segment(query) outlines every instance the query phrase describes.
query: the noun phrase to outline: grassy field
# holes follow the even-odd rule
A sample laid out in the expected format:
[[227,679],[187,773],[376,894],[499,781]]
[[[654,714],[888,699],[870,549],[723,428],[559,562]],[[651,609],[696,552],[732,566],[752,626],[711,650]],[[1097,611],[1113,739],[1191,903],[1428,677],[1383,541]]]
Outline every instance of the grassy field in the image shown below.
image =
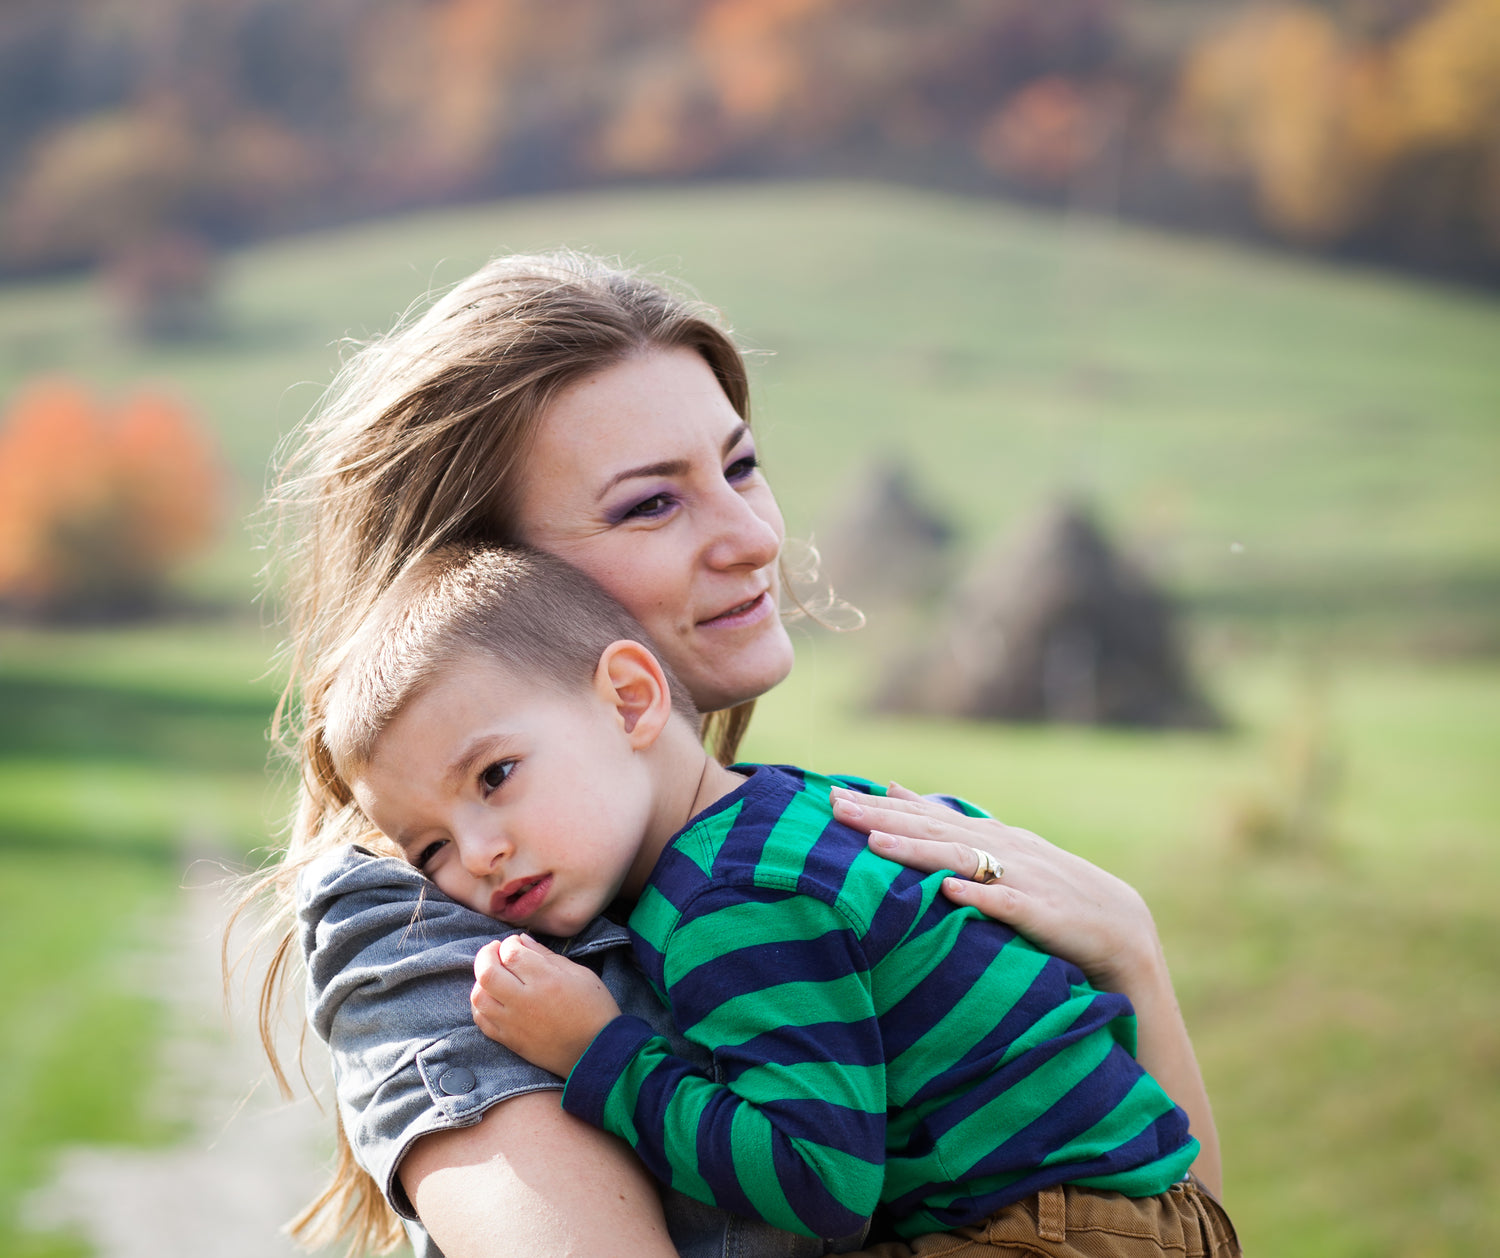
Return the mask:
[[[1500,1120],[1500,1042],[1493,1008],[1500,939],[1492,904],[1500,885],[1500,664],[1500,536],[1492,493],[1500,478],[1500,304],[1469,294],[1131,230],[905,191],[810,185],[717,188],[534,202],[432,215],[262,246],[227,261],[222,338],[187,347],[146,349],[117,338],[97,290],[83,281],[0,290],[0,399],[35,371],[63,371],[110,390],[144,378],[171,381],[219,431],[246,513],[259,496],[270,451],[328,382],[340,337],[374,334],[429,287],[455,280],[492,252],[561,242],[609,251],[688,278],[758,348],[756,407],[763,449],[794,533],[817,533],[869,457],[898,451],[979,555],[1061,488],[1087,490],[1128,541],[1149,552],[1193,611],[1200,670],[1235,724],[1231,734],[1164,736],[870,719],[858,706],[887,644],[879,623],[859,637],[806,636],[793,680],[762,704],[750,753],[959,791],[1118,870],[1152,899],[1217,1103],[1235,1211],[1251,1251],[1283,1255],[1467,1254],[1500,1248],[1500,1159],[1490,1135]],[[281,804],[265,775],[270,645],[250,604],[259,557],[239,529],[184,584],[222,618],[118,631],[0,634],[0,999],[7,1010],[0,1077],[0,1251],[32,1257],[76,1252],[67,1238],[25,1238],[14,1229],[16,1203],[62,1143],[168,1140],[172,1130],[147,1104],[156,1012],[135,965],[193,850],[246,852],[267,842]],[[1314,842],[1259,839],[1243,818],[1295,808],[1310,747],[1335,767]]]
[[19,1200],[45,1176],[51,1151],[68,1144],[157,1144],[175,1135],[174,1121],[153,1108],[161,986],[145,968],[163,944],[162,922],[180,907],[175,892],[189,860],[236,861],[266,841],[281,807],[268,783],[265,731],[272,697],[264,678],[268,647],[259,631],[199,626],[48,634],[0,631],[0,881],[0,1006],[7,1010],[0,1039],[0,1251],[18,1258],[56,1258],[85,1252],[67,1237],[38,1237],[15,1230]]

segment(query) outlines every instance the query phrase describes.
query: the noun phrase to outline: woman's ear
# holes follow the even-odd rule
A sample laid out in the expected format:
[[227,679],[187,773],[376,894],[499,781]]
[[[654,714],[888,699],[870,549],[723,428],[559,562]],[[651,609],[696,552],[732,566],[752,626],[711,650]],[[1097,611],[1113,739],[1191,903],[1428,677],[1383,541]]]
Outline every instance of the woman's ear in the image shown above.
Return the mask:
[[636,750],[644,750],[653,744],[673,714],[670,689],[663,670],[655,655],[642,644],[631,640],[619,640],[612,643],[602,652],[594,679],[595,690],[614,707],[623,730]]

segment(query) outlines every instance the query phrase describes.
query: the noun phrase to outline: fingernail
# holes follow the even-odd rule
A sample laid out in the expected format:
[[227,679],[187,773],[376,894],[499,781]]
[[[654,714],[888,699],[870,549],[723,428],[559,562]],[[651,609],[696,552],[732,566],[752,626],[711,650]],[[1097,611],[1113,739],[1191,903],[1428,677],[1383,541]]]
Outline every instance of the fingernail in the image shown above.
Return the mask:
[[868,837],[869,845],[877,849],[886,850],[894,849],[897,845],[897,840],[894,836],[877,831],[871,833]]
[[943,888],[945,894],[956,892],[960,894],[966,894],[968,889],[974,885],[971,881],[950,876],[944,879]]
[[834,810],[845,817],[857,818],[863,815],[863,808],[849,799],[840,797],[834,800]]

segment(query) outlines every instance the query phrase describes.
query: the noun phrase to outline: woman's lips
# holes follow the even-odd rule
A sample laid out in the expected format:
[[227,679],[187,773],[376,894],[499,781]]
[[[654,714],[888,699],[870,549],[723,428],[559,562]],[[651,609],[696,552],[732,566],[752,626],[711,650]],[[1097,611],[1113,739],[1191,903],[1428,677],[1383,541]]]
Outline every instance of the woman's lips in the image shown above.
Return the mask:
[[769,591],[762,591],[760,594],[740,604],[731,607],[719,614],[698,622],[699,627],[718,628],[734,628],[754,623],[774,611]]
[[533,915],[545,900],[553,881],[553,876],[548,874],[537,877],[515,880],[491,895],[489,914],[511,923],[518,923]]

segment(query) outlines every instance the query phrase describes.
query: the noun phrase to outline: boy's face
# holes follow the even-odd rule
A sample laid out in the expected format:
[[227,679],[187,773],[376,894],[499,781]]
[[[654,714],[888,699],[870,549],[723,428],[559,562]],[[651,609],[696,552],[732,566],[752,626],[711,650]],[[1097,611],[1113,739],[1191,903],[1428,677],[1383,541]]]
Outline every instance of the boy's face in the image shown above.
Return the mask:
[[454,663],[402,710],[377,742],[374,757],[350,785],[361,810],[450,898],[509,924],[562,938],[575,934],[615,898],[634,870],[633,889],[638,889],[655,858],[640,855],[652,816],[651,778],[628,740],[617,710],[594,689],[568,693],[517,678],[492,661],[472,657]]

